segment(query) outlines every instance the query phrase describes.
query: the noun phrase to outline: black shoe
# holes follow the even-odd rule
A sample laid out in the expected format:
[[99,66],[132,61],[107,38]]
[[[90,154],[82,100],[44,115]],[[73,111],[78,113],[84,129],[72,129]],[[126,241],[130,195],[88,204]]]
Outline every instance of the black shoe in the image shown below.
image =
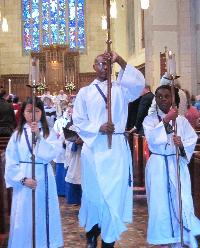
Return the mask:
[[114,246],[115,242],[109,243],[105,243],[102,239],[102,244],[101,248],[114,248]]
[[97,224],[90,230],[90,231],[86,233],[86,237],[87,241],[86,248],[97,248],[97,241],[99,234],[100,236],[100,231],[101,231]]

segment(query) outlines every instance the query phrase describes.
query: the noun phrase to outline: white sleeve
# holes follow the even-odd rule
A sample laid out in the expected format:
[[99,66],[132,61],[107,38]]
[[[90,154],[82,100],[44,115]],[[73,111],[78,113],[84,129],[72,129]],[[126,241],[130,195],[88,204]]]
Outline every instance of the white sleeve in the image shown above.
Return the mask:
[[127,63],[125,70],[120,70],[120,72],[117,81],[122,87],[125,91],[124,93],[126,98],[128,99],[128,102],[134,101],[136,99],[140,96],[144,88],[145,84],[145,80],[143,75],[139,70],[128,64]]
[[162,145],[167,143],[167,134],[165,128],[165,127],[162,121],[157,123],[155,119],[154,117],[153,119],[153,115],[149,115],[147,116],[146,116],[143,122],[143,126],[146,139],[147,139],[147,143],[150,145]]
[[58,139],[56,134],[54,130],[52,129],[47,139],[46,139],[43,137],[41,137],[41,139],[36,145],[36,159],[38,158],[44,161],[43,162],[43,163],[47,163],[51,161],[56,158],[57,154],[61,153],[62,151],[62,142]]
[[4,178],[5,176],[6,187],[15,187],[20,185],[20,181],[24,176],[25,178],[25,173],[20,166],[19,159],[19,153],[16,138],[16,131],[11,137],[8,143],[6,150],[6,156],[5,173]]

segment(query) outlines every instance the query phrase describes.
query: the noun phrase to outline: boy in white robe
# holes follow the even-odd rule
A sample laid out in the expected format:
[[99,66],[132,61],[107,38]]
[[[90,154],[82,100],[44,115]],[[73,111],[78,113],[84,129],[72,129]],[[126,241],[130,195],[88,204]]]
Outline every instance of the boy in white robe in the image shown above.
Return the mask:
[[[114,247],[115,241],[120,239],[121,233],[127,229],[124,222],[132,222],[132,204],[133,200],[132,181],[132,171],[131,156],[129,146],[124,134],[128,110],[128,103],[139,97],[144,87],[144,77],[137,69],[129,65],[117,53],[113,52],[111,54],[105,53],[96,57],[93,67],[96,73],[96,79],[88,86],[81,88],[76,98],[73,113],[73,122],[77,129],[78,134],[84,142],[81,153],[81,184],[83,192],[79,218],[81,226],[85,227],[87,240],[87,248],[95,248],[97,244],[97,237],[101,231],[102,247]],[[121,69],[117,81],[112,82],[111,96],[112,123],[107,122],[107,68],[107,61],[109,56],[111,56],[111,62],[120,64]],[[107,134],[112,134],[112,148],[108,149]]]
[[[158,87],[155,93],[156,105],[156,111],[145,118],[143,124],[145,136],[146,137],[151,155],[146,166],[146,174],[145,176],[148,205],[149,218],[148,222],[147,239],[149,243],[163,248],[176,247],[181,247],[180,242],[179,202],[177,202],[178,196],[176,167],[177,169],[176,152],[176,146],[178,147],[179,155],[180,176],[181,184],[182,210],[183,230],[183,236],[184,244],[191,248],[198,248],[195,236],[200,234],[200,222],[194,214],[193,202],[191,192],[191,186],[190,177],[188,169],[188,165],[194,150],[197,139],[197,136],[194,130],[185,117],[178,115],[177,107],[171,108],[172,102],[171,88],[168,84]],[[174,134],[172,127],[172,121],[176,119],[177,129],[177,135]],[[175,95],[177,100],[178,98],[177,91]]]

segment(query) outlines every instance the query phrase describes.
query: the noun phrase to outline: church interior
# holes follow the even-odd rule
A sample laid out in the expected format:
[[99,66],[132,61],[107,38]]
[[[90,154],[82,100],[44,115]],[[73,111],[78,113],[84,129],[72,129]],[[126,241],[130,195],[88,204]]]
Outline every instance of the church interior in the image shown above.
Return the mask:
[[[181,89],[187,90],[194,99],[200,101],[200,0],[110,0],[111,6],[109,31],[107,27],[107,0],[0,0],[0,87],[6,90],[7,94],[19,96],[19,102],[23,102],[31,93],[31,88],[26,86],[34,83],[38,85],[36,94],[41,97],[47,90],[51,95],[56,97],[62,89],[66,95],[75,96],[81,88],[91,83],[96,76],[93,66],[95,57],[105,52],[110,41],[110,48],[122,57],[129,64],[141,71],[145,78],[145,83],[149,85],[153,94],[160,83],[160,79],[167,72],[171,57],[175,81],[179,84]],[[130,146],[133,160],[134,180],[133,192],[134,196],[133,211],[133,223],[128,226],[128,231],[123,234],[122,239],[115,244],[115,248],[134,248],[157,247],[148,244],[146,240],[147,218],[147,209],[144,172],[146,163],[150,155],[145,137],[135,133],[131,137]],[[73,205],[67,204],[64,197],[59,197],[65,248],[85,248],[85,237],[84,230],[79,227],[78,220],[79,205]],[[8,141],[7,137],[0,137],[0,248],[7,247],[9,232],[9,222],[12,192],[5,187],[4,177],[5,151]],[[196,216],[200,219],[200,128],[196,128],[198,140],[189,166],[194,207]],[[116,79],[119,72],[119,65],[113,65],[112,78]]]

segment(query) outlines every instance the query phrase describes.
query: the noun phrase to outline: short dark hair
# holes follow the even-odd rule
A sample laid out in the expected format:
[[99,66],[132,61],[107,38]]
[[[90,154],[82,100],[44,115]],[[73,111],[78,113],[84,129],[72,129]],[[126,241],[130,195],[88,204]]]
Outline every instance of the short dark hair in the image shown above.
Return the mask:
[[[174,87],[175,97],[175,101],[177,108],[179,107],[180,99],[178,92],[180,90],[178,88]],[[171,92],[171,85],[162,85],[158,87],[155,92],[155,97],[160,89],[165,89],[169,90],[170,94]]]

